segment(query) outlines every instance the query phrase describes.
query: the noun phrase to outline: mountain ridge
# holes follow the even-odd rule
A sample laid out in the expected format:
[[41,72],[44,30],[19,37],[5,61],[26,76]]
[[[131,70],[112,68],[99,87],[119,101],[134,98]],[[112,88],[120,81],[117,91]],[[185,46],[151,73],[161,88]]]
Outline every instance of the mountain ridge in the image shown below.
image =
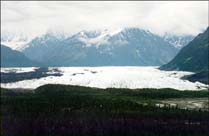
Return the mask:
[[13,50],[10,48],[1,44],[0,47],[1,45],[1,67],[22,67],[37,66],[41,66],[41,64],[37,62],[33,61],[29,59],[22,53],[18,51],[14,50]]
[[48,39],[43,39],[43,41],[37,38],[30,42],[28,48],[23,49],[23,52],[28,58],[45,63],[50,66],[103,66],[107,65],[114,66],[112,65],[121,66],[131,65],[136,66],[155,66],[167,63],[170,60],[175,56],[178,50],[165,41],[159,36],[151,33],[151,32],[136,28],[130,28],[126,29],[120,30],[114,32],[110,32],[106,31],[93,33],[83,31],[65,39],[57,40],[52,36]]
[[197,35],[188,45],[181,49],[181,50],[176,56],[176,57],[167,64],[164,65],[160,67],[160,69],[165,70],[180,70],[196,72],[207,71],[208,69],[208,56],[209,48],[208,50],[209,42],[209,26],[204,32]]

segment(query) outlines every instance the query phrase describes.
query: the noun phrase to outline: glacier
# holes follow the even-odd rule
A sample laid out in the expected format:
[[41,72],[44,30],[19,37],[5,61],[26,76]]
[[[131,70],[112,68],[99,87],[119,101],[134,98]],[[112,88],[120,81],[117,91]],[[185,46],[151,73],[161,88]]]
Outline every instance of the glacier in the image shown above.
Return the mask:
[[[63,75],[59,77],[51,76],[45,77],[38,79],[25,80],[12,83],[1,83],[1,87],[6,88],[15,88],[34,89],[40,86],[47,84],[56,84],[75,85],[91,87],[102,88],[128,88],[132,89],[141,88],[171,88],[181,90],[198,90],[207,89],[209,86],[198,82],[191,82],[180,78],[184,76],[193,74],[192,72],[178,71],[162,71],[157,68],[159,67],[149,67],[127,66],[106,66],[104,67],[50,67],[49,70],[55,69],[59,69]],[[33,67],[29,68],[15,68],[16,72],[28,71],[32,71],[36,68]],[[8,70],[10,68],[1,68],[1,72]]]

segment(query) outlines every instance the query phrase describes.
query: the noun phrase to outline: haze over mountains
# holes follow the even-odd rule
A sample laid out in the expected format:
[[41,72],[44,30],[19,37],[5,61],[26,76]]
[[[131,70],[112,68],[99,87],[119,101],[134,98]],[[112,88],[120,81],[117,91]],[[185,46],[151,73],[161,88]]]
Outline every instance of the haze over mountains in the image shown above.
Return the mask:
[[42,63],[45,66],[107,66],[105,65],[115,66],[119,65],[122,66],[126,65],[145,66],[159,66],[168,62],[176,55],[180,48],[186,45],[194,37],[190,36],[177,36],[169,34],[163,36],[159,36],[148,31],[142,29],[136,28],[126,28],[124,29],[119,29],[112,31],[108,30],[94,31],[82,31],[70,36],[62,35],[64,34],[47,33],[44,35],[37,37],[30,41],[23,36],[13,38],[4,35],[1,39],[1,43],[20,51],[31,60]]

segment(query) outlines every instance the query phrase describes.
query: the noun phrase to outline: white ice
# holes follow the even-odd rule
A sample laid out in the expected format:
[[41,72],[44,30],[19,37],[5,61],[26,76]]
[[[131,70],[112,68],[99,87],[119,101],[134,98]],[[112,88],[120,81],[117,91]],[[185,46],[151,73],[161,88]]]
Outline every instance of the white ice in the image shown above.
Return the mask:
[[[172,88],[182,90],[197,90],[206,89],[208,86],[204,84],[197,82],[194,83],[189,81],[180,79],[183,76],[192,74],[191,72],[177,71],[161,71],[156,68],[158,67],[131,67],[126,67],[59,67],[58,69],[62,71],[63,75],[59,77],[51,76],[38,79],[28,80],[21,81],[13,83],[2,83],[0,87],[9,88],[28,88],[32,89],[36,88],[45,84],[60,84],[75,85],[92,87],[103,88],[128,88],[132,89],[139,88]],[[21,69],[26,69],[25,67]],[[49,69],[54,69],[53,67]]]
[[36,71],[34,70],[38,68],[34,67],[30,67],[22,68],[18,67],[15,67],[11,68],[1,68],[1,70],[0,71],[5,73],[9,73],[11,72],[18,73],[29,72]]

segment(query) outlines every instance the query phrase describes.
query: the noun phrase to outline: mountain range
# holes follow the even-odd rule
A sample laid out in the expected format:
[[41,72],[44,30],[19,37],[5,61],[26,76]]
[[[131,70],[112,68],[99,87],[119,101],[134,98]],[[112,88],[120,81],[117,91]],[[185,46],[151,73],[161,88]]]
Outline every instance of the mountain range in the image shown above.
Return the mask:
[[[35,62],[39,62],[39,66],[128,66],[159,66],[167,63],[176,56],[175,55],[180,51],[179,50],[192,40],[193,36],[178,36],[170,34],[166,34],[161,36],[154,34],[149,31],[137,28],[127,28],[123,29],[118,29],[113,31],[108,30],[86,31],[82,31],[77,33],[73,35],[66,36],[51,33],[47,33],[44,35],[36,37],[29,41],[28,39],[21,35],[19,42],[17,36],[15,39],[17,40],[12,40],[12,36],[7,36],[1,37],[1,43],[5,43],[9,46],[16,50],[17,50],[30,60]],[[12,46],[15,44],[17,46]]]
[[103,30],[105,31],[82,31],[65,39],[59,39],[49,33],[41,37],[36,38],[29,43],[29,46],[22,51],[27,57],[33,60],[38,61],[45,64],[49,66],[93,66],[120,65],[153,66],[158,66],[166,63],[169,61],[177,54],[178,50],[160,37],[148,31],[136,28],[130,28],[126,29],[113,31]]

